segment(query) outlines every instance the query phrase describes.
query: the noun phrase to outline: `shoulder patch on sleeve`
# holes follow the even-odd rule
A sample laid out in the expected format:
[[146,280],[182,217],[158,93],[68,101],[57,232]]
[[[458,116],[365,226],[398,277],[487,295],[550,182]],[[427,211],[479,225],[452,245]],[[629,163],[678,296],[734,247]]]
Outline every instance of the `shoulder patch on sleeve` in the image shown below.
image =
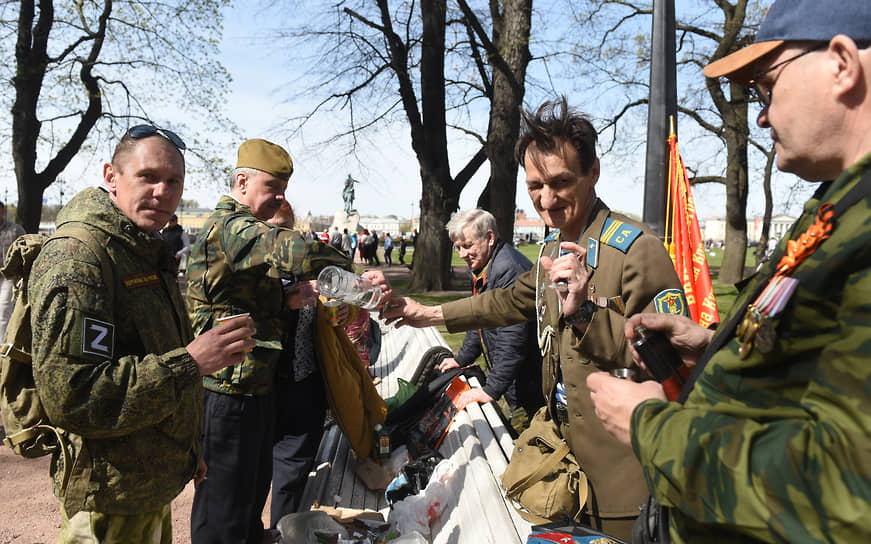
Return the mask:
[[544,243],[553,241],[558,239],[560,233],[559,229],[553,229],[544,240]]
[[89,354],[114,359],[114,340],[115,328],[113,324],[92,318],[87,317],[83,317],[82,348],[82,354]]
[[679,289],[667,289],[658,293],[654,298],[655,309],[657,313],[665,313],[685,316],[689,317],[688,308],[684,293]]
[[626,253],[634,241],[642,234],[641,230],[633,226],[618,220],[615,220],[609,217],[605,221],[602,232],[600,236],[600,241],[625,253]]

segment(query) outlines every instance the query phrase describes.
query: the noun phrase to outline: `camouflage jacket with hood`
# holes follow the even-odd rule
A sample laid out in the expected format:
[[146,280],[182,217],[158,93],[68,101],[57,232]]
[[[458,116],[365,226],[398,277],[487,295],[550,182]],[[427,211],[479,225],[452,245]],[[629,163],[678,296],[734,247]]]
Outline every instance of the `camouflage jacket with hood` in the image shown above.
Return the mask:
[[32,308],[34,378],[43,404],[53,424],[65,430],[70,438],[72,471],[66,490],[61,489],[63,458],[55,454],[51,467],[55,492],[69,518],[81,510],[127,515],[155,510],[169,503],[192,477],[202,452],[202,392],[198,367],[184,347],[192,340],[192,333],[165,247],[159,239],[141,232],[111,201],[106,190],[91,188],[78,193],[58,214],[58,227],[70,222],[84,222],[105,248],[114,266],[113,286],[105,284],[99,259],[84,242],[69,237],[47,241],[33,266],[28,294]]

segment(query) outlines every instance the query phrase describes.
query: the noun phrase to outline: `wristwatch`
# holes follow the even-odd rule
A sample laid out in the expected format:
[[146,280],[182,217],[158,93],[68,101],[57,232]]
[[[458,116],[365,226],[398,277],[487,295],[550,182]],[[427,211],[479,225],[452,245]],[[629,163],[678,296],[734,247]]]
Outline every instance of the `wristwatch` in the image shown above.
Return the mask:
[[597,307],[591,300],[586,300],[579,308],[577,311],[570,315],[564,315],[563,320],[566,324],[573,325],[577,323],[588,323],[592,320],[593,316],[597,309]]

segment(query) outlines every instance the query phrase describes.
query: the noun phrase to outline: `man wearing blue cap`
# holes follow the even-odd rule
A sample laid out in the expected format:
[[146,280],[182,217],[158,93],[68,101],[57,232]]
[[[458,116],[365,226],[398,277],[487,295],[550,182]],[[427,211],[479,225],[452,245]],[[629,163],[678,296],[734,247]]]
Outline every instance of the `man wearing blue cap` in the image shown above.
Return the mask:
[[653,497],[659,502],[660,539],[650,539],[653,516],[637,527],[636,541],[711,542],[870,542],[871,534],[871,227],[871,3],[866,0],[779,0],[770,7],[753,44],[705,67],[707,77],[724,77],[755,90],[762,108],[757,125],[769,129],[776,146],[778,169],[821,183],[793,228],[758,274],[749,281],[716,334],[677,316],[640,314],[626,322],[626,337],[634,338],[634,326],[663,331],[694,371],[678,403],[666,401],[661,389],[653,382],[634,383],[597,373],[587,379],[597,414],[611,434],[632,447],[641,464]]

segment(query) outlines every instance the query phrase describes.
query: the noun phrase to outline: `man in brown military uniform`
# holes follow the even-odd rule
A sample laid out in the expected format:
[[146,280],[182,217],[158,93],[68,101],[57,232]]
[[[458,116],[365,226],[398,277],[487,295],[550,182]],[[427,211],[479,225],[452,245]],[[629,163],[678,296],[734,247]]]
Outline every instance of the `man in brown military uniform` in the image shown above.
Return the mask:
[[528,191],[537,211],[553,231],[542,247],[536,267],[517,278],[515,285],[435,307],[425,307],[407,299],[390,302],[384,316],[415,326],[445,324],[450,331],[503,326],[537,317],[539,342],[543,357],[543,391],[550,416],[559,423],[560,430],[590,481],[590,490],[584,510],[586,520],[610,534],[629,540],[632,523],[648,493],[639,465],[631,450],[608,434],[594,415],[585,376],[599,370],[623,373],[635,371],[623,327],[628,316],[643,311],[684,313],[685,305],[680,283],[661,241],[643,225],[613,212],[594,194],[599,175],[599,162],[595,152],[596,133],[588,119],[569,109],[564,98],[543,104],[534,114],[524,114],[525,130],[517,145],[518,160],[526,169]]

